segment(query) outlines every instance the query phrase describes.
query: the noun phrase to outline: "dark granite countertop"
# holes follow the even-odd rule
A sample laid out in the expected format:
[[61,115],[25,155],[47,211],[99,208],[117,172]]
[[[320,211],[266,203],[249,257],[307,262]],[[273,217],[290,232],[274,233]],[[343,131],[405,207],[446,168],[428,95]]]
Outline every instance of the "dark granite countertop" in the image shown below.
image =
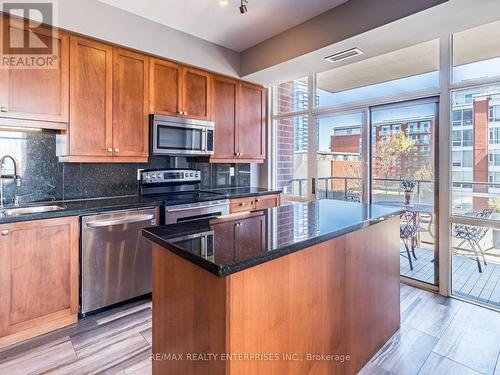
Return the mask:
[[[0,216],[0,224],[5,224],[17,222],[46,219],[51,218],[95,214],[108,211],[156,206],[162,205],[162,201],[155,199],[138,196],[126,196],[122,197],[114,197],[91,199],[78,200],[58,201],[42,202],[23,205],[20,207],[27,207],[35,205],[64,205],[66,208],[62,210],[20,215],[4,216]],[[15,208],[11,206],[7,208]]]
[[275,194],[279,194],[283,191],[256,187],[236,187],[234,188],[207,189],[202,190],[226,195],[229,198],[241,198],[253,196],[258,196]]
[[[201,220],[185,223],[147,228],[142,231],[145,237],[178,255],[218,276],[226,276],[346,234],[398,215],[405,210],[401,208],[380,206],[334,200],[321,200],[316,202],[294,204],[255,212],[246,216],[222,219]],[[204,239],[206,250],[201,250],[200,237]]]

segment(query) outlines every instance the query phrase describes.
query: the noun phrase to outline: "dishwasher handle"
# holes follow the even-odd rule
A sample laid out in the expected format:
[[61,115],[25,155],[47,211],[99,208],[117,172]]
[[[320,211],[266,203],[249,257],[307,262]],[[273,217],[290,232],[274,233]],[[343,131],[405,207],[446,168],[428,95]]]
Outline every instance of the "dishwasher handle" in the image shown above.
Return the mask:
[[119,219],[101,220],[92,221],[85,224],[89,228],[94,228],[120,225],[134,223],[148,221],[154,219],[155,215],[151,214],[146,215],[136,215],[123,218]]

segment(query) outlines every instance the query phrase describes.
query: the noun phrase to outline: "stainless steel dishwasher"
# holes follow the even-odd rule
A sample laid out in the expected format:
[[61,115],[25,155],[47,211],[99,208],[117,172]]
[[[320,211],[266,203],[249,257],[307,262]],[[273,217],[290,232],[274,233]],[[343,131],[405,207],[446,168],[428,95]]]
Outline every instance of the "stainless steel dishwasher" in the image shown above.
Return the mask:
[[120,302],[151,293],[151,258],[152,246],[150,242],[142,237],[142,228],[158,224],[158,208],[115,211],[103,214],[82,217],[81,226],[81,315],[85,316],[89,313]]

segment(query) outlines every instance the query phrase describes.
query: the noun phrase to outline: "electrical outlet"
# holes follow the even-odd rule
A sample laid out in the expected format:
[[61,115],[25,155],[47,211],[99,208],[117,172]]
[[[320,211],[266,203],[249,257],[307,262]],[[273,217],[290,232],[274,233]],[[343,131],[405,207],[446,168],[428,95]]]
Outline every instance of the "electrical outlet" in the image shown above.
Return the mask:
[[234,167],[230,167],[229,170],[229,175],[230,177],[234,177],[235,175],[235,169]]
[[137,180],[140,181],[141,179],[141,172],[145,169],[137,169]]

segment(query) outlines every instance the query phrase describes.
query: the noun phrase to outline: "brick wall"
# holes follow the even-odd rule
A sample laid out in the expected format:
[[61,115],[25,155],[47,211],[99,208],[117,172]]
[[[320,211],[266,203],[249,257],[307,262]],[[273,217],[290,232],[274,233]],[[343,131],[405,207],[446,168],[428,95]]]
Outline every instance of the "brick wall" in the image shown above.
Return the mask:
[[[290,118],[278,119],[276,125],[277,146],[276,167],[277,187],[291,192],[294,172],[294,121],[291,116]],[[277,109],[279,113],[292,112],[294,107],[294,86],[293,82],[286,82],[278,86],[277,103]]]
[[352,134],[354,135],[331,136],[330,149],[332,152],[347,153],[360,153],[360,142],[361,134]]

